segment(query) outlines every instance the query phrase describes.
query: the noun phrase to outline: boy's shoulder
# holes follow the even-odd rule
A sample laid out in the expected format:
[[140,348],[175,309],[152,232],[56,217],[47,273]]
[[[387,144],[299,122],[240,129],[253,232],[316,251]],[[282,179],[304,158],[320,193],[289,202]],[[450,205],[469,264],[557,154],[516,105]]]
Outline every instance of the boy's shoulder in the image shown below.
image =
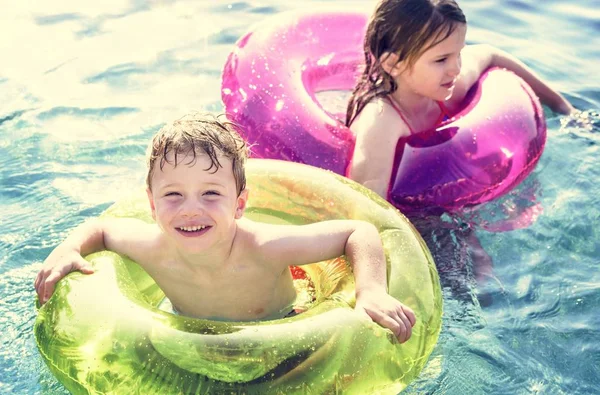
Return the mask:
[[269,250],[279,244],[282,240],[294,237],[302,227],[288,224],[276,224],[256,221],[246,218],[241,218],[238,222],[237,232],[234,241],[234,247],[242,249],[247,253],[254,253],[258,255],[268,254]]
[[271,251],[277,239],[275,235],[278,233],[274,229],[278,226],[256,221],[243,217],[237,220],[237,227],[235,235],[232,241],[231,254],[229,258],[236,262],[241,261],[246,263],[253,262],[262,264],[270,261]]
[[156,223],[144,221],[144,220],[132,217],[109,217],[107,218],[102,218],[101,221],[105,223],[105,227],[106,226],[117,228],[123,231],[141,231],[145,235],[155,234],[160,233],[160,229]]
[[243,243],[249,245],[253,245],[256,247],[273,237],[275,230],[278,226],[263,222],[256,221],[242,216],[237,223],[237,227],[236,236],[234,240],[235,243]]
[[162,249],[165,240],[163,232],[157,224],[148,222],[135,218],[108,218],[102,219],[104,232],[105,244],[109,247],[114,246],[118,251],[123,252],[129,256],[141,254],[143,255],[152,254],[156,251]]

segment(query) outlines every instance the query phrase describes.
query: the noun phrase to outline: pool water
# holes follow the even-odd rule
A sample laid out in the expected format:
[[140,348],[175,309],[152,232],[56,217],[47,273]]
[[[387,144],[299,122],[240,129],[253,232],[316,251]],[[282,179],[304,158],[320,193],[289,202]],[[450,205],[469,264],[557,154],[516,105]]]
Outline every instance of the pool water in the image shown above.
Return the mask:
[[[0,394],[59,394],[67,392],[49,372],[38,354],[32,332],[35,316],[33,280],[47,254],[79,223],[104,211],[111,203],[144,186],[144,152],[150,138],[162,124],[193,110],[222,111],[219,76],[226,58],[235,41],[256,21],[285,10],[314,8],[323,3],[334,8],[371,10],[372,1],[346,1],[265,0],[260,2],[156,1],[149,2],[112,0],[92,3],[65,0],[50,2],[10,2],[0,15],[0,278]],[[598,156],[600,144],[600,80],[598,76],[600,15],[596,0],[554,1],[462,0],[461,5],[469,20],[468,42],[489,42],[516,55],[562,92],[583,112],[567,119],[547,112],[548,143],[536,170],[516,190],[494,202],[453,215],[414,219],[436,258],[444,291],[444,322],[439,342],[421,376],[404,392],[411,394],[600,394],[600,319],[595,308],[600,302],[600,196]]]

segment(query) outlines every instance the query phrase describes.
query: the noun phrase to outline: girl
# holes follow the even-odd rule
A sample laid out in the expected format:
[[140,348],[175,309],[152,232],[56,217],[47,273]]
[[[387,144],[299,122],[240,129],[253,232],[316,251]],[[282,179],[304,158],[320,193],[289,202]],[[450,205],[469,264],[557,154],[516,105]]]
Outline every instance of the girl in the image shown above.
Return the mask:
[[506,68],[514,72],[526,81],[545,104],[555,111],[568,115],[573,109],[571,104],[537,77],[526,65],[507,53],[488,45],[472,45],[465,47],[466,19],[462,11],[454,0],[381,0],[368,26],[364,43],[366,66],[362,76],[353,93],[348,105],[346,123],[357,137],[352,164],[347,175],[386,198],[391,175],[396,146],[399,139],[412,133],[430,129],[457,112],[468,90],[487,68],[495,66]]

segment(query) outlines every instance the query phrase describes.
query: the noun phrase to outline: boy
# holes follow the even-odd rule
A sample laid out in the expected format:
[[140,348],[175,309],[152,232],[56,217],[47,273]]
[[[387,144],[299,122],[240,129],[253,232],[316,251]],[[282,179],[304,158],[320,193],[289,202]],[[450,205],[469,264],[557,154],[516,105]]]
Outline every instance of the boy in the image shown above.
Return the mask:
[[128,256],[142,266],[154,279],[179,313],[195,317],[243,321],[285,316],[289,312],[296,296],[288,266],[306,264],[345,255],[351,260],[356,281],[356,310],[371,317],[377,323],[392,330],[401,343],[409,339],[415,320],[413,311],[387,294],[385,256],[376,227],[364,221],[336,220],[300,226],[263,224],[242,217],[248,197],[245,181],[244,165],[247,158],[247,147],[232,125],[209,115],[194,114],[183,118],[161,129],[153,139],[149,148],[147,184],[147,194],[155,224],[148,224],[140,220],[120,218],[89,221],[81,225],[49,255],[35,281],[35,287],[41,303],[45,303],[52,294],[57,281],[71,271],[78,270],[86,274],[94,273],[92,267],[82,256],[106,249]]

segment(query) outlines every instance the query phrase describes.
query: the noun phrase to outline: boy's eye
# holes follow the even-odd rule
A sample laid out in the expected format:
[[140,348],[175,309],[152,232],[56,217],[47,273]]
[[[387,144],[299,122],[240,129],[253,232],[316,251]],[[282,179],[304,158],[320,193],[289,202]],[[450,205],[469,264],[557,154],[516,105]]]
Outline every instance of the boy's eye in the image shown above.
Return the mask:
[[438,63],[442,63],[448,59],[445,57],[444,58],[438,59],[435,61]]
[[169,192],[164,195],[166,196],[180,196],[182,195],[178,192]]
[[207,191],[203,194],[206,195],[211,195],[218,196],[221,194],[217,191],[212,190],[208,191]]

